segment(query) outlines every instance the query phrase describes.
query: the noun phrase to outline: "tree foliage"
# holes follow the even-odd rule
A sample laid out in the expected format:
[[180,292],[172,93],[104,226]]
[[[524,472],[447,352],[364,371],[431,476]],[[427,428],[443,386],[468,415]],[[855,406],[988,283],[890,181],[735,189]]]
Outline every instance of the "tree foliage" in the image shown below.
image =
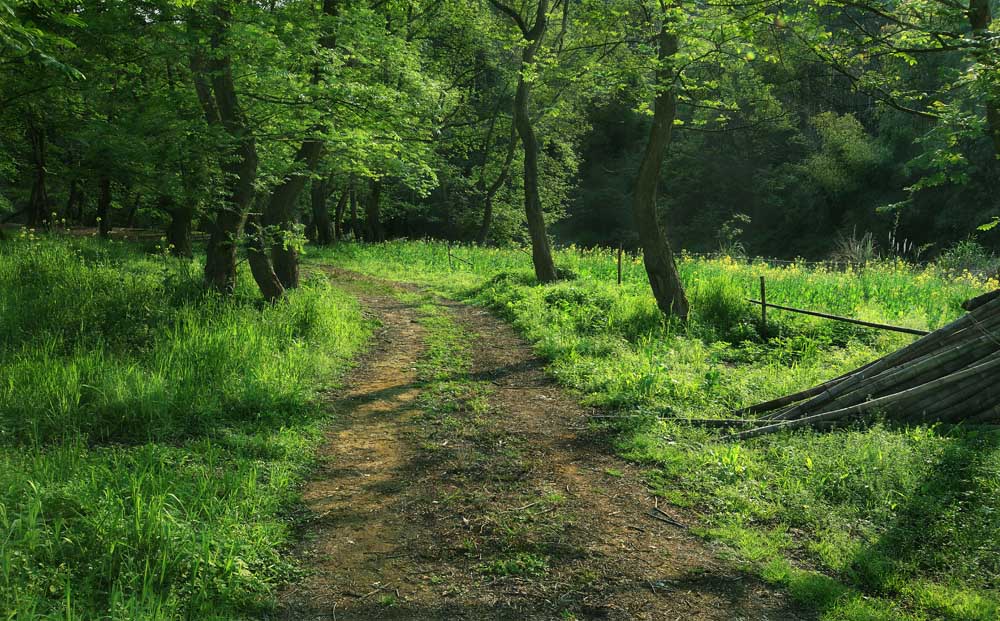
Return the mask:
[[[637,247],[641,240],[631,207],[657,99],[669,90],[676,104],[656,181],[656,214],[670,244],[696,251],[716,249],[723,225],[742,213],[740,243],[750,254],[824,256],[849,231],[871,232],[877,246],[890,237],[941,250],[1000,215],[997,154],[1000,147],[1000,71],[992,5],[984,0],[856,0],[666,3],[650,0],[547,0],[517,3],[488,0],[296,0],[289,2],[3,0],[0,5],[0,218],[43,228],[62,221],[98,226],[105,235],[122,226],[162,227],[177,255],[192,254],[192,232],[209,233],[209,264],[219,249],[225,274],[207,279],[222,291],[232,289],[233,265],[247,250],[271,299],[295,282],[297,254],[306,236],[318,242],[430,236],[481,243],[530,243],[542,256],[549,239]],[[679,43],[668,59],[659,57],[658,36],[665,27]],[[980,239],[989,245],[997,232],[984,229]]]

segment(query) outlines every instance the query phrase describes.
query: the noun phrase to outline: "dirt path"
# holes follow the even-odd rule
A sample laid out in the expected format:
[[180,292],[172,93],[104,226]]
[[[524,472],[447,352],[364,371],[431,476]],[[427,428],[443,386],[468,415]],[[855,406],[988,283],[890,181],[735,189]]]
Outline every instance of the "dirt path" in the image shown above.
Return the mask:
[[[470,346],[472,369],[440,384],[420,383],[417,370],[428,338],[416,301],[402,302],[390,286],[332,270],[334,279],[357,295],[384,324],[374,352],[349,381],[347,394],[332,403],[338,418],[322,456],[322,465],[304,491],[309,517],[298,554],[311,573],[282,596],[282,619],[652,619],[784,620],[809,618],[778,592],[717,560],[711,549],[684,528],[691,517],[655,503],[633,467],[586,440],[583,428],[588,412],[547,377],[540,362],[512,328],[480,309],[450,302],[436,302]],[[436,405],[436,392],[467,396]]]
[[412,458],[412,449],[403,437],[406,425],[417,413],[416,361],[423,347],[421,327],[412,321],[412,310],[392,296],[365,295],[365,305],[376,311],[382,324],[373,353],[349,380],[346,394],[330,403],[338,418],[320,455],[320,466],[304,490],[303,499],[310,513],[298,554],[312,570],[306,581],[285,593],[287,618],[302,619],[315,612],[318,618],[334,617],[338,603],[367,600],[402,579],[394,569],[397,548],[407,548],[405,519],[390,506],[403,481],[398,477],[401,466]]

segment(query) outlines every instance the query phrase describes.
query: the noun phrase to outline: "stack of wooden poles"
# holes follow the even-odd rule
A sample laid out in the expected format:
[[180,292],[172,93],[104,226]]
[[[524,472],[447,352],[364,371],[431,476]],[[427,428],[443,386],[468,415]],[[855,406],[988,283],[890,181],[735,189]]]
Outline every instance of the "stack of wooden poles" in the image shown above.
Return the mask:
[[[971,312],[889,355],[811,389],[739,410],[733,414],[752,428],[730,435],[725,439],[738,440],[808,426],[828,427],[850,424],[875,414],[901,424],[944,423],[990,424],[1000,421],[1000,289],[968,301],[962,307]],[[746,417],[755,415],[756,419],[747,422]]]

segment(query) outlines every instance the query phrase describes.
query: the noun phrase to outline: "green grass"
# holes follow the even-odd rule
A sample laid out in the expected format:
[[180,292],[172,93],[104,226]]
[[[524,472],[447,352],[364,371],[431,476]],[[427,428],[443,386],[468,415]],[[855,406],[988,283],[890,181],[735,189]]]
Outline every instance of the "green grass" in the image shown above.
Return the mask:
[[275,588],[295,570],[281,553],[290,536],[289,510],[320,434],[324,414],[315,397],[318,389],[344,370],[370,333],[356,302],[317,278],[273,308],[260,305],[246,273],[234,298],[226,301],[203,291],[199,284],[200,266],[138,251],[133,245],[93,240],[24,237],[0,244],[0,617],[7,619],[237,619],[272,605]]
[[575,279],[544,286],[535,285],[524,250],[454,248],[450,267],[446,245],[424,242],[395,242],[371,246],[345,245],[313,254],[315,259],[382,276],[418,282],[447,295],[481,303],[513,322],[548,361],[553,375],[614,416],[594,426],[624,456],[648,467],[650,484],[663,498],[701,514],[699,533],[723,544],[735,561],[784,587],[827,620],[996,619],[1000,612],[1000,433],[957,429],[868,427],[824,433],[806,431],[769,436],[738,444],[718,443],[716,433],[679,424],[675,417],[718,417],[735,408],[801,389],[837,375],[909,342],[913,337],[772,311],[767,343],[758,336],[758,311],[744,300],[756,296],[759,276],[766,276],[770,301],[883,322],[933,330],[961,314],[960,302],[998,285],[933,267],[916,270],[899,263],[879,263],[851,272],[683,258],[679,265],[693,307],[688,325],[664,322],[656,310],[639,260],[626,260],[623,287],[615,285],[615,263],[610,251],[557,251],[557,263],[575,273]]
[[548,563],[545,558],[537,554],[522,552],[505,558],[492,560],[482,564],[480,570],[485,574],[500,577],[523,576],[534,577],[542,575],[548,570]]

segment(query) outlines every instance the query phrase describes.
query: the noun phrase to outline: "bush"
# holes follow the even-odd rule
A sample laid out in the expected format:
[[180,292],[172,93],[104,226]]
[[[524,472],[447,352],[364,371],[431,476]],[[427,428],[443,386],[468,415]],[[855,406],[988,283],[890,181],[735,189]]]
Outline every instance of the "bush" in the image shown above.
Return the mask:
[[947,271],[955,273],[962,273],[966,272],[983,276],[991,276],[996,274],[1000,268],[1000,259],[990,251],[974,240],[969,239],[957,243],[942,253],[936,261],[938,267]]

